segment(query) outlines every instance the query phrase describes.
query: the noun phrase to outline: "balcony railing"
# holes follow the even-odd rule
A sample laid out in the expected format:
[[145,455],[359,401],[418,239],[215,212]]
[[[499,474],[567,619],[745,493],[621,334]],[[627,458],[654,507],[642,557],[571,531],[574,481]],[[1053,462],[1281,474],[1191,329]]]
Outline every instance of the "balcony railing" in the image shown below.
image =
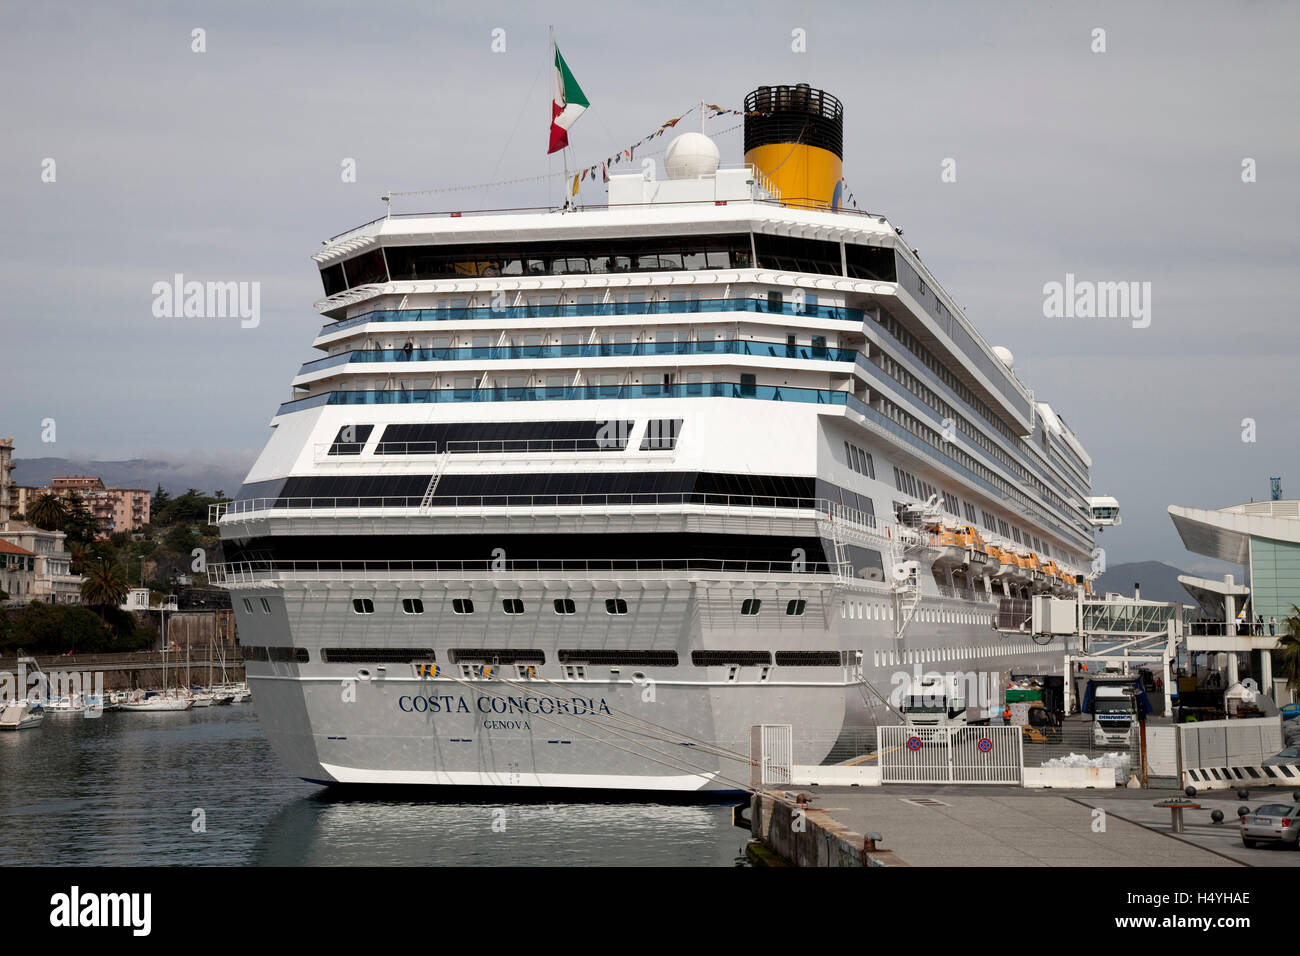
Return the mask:
[[556,359],[567,358],[639,357],[661,355],[712,355],[735,354],[794,360],[815,360],[841,362],[866,361],[855,349],[744,340],[703,340],[679,342],[610,343],[441,348],[413,348],[409,354],[404,349],[380,349],[352,350],[305,363],[299,371],[298,375],[343,364],[389,362],[488,360],[492,361]]
[[262,561],[232,562],[209,565],[209,583],[226,587],[275,580],[333,580],[337,579],[381,581],[438,578],[459,575],[483,575],[494,577],[506,574],[544,575],[558,573],[624,576],[628,573],[718,573],[779,576],[793,578],[837,574],[836,566],[826,562],[762,561],[742,559],[714,559],[693,557],[658,559],[581,558],[520,559],[497,562],[493,559],[458,560],[340,561]]
[[598,317],[624,315],[656,315],[751,312],[862,323],[864,316],[863,310],[842,307],[751,298],[691,299],[636,302],[506,306],[498,309],[487,307],[466,307],[438,309],[375,310],[322,326],[320,335],[327,335],[372,322],[412,322],[490,320],[498,322],[529,318]]
[[404,517],[434,509],[454,509],[464,512],[486,509],[512,509],[529,512],[540,508],[607,509],[621,506],[663,509],[669,506],[696,506],[714,510],[737,510],[769,512],[776,510],[813,511],[816,517],[830,516],[876,534],[884,534],[873,515],[823,498],[717,494],[692,492],[629,493],[519,495],[435,496],[426,507],[422,496],[379,496],[250,498],[228,502],[216,519],[225,522],[241,517],[287,512],[338,516],[339,511],[373,513],[377,516]]
[[551,386],[528,386],[489,388],[403,389],[381,390],[332,391],[286,402],[279,407],[277,415],[325,405],[366,405],[477,402],[555,401],[572,400],[711,397],[740,398],[841,406],[848,404],[849,393],[838,390],[721,382],[666,384]]

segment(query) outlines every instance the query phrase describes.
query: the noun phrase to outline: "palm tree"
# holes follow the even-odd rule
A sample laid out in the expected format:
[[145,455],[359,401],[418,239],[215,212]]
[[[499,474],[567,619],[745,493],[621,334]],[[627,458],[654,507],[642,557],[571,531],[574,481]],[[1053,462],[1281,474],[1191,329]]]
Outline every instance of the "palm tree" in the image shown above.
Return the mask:
[[1273,673],[1275,677],[1286,678],[1289,689],[1294,692],[1300,691],[1300,607],[1293,605],[1291,615],[1283,620],[1284,633],[1278,638],[1277,647],[1271,651],[1273,664]]
[[36,499],[30,506],[27,513],[27,518],[30,523],[42,530],[61,530],[70,515],[64,502],[57,496],[47,492]]
[[85,569],[85,579],[81,586],[82,603],[94,608],[116,607],[123,603],[129,590],[124,572],[120,566],[102,557]]
[[68,543],[67,548],[70,558],[70,572],[75,575],[82,574],[86,567],[90,558],[87,547],[84,543],[77,541]]

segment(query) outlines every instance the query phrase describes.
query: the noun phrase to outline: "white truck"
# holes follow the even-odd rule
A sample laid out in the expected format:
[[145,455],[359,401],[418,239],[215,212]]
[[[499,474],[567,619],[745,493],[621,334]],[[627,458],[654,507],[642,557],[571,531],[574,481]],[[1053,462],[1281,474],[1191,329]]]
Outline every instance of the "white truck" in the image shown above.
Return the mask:
[[1094,724],[1094,742],[1102,746],[1125,746],[1131,744],[1135,726],[1138,720],[1136,691],[1133,685],[1133,679],[1129,678],[1126,683],[1118,681],[1094,684],[1091,705]]
[[901,702],[900,710],[907,724],[913,726],[934,726],[959,727],[971,724],[985,724],[989,722],[988,716],[977,707],[968,708],[965,690],[956,675],[925,674],[913,677],[910,681]]

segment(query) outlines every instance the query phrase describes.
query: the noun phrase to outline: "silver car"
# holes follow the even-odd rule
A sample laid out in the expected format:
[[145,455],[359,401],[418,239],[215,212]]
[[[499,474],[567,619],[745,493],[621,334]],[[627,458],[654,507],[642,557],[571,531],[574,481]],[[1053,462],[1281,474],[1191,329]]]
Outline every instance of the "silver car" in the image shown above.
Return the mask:
[[1300,833],[1300,805],[1292,804],[1265,804],[1254,811],[1239,817],[1242,843],[1246,848],[1253,848],[1258,844],[1268,842],[1279,842],[1294,848],[1300,847],[1296,839]]

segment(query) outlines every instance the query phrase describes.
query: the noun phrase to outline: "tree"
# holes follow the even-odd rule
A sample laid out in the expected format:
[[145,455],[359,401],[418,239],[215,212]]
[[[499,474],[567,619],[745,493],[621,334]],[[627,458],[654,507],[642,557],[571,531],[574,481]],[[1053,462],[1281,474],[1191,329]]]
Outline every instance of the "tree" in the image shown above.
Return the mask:
[[61,528],[65,533],[69,542],[79,541],[88,544],[95,541],[101,530],[99,522],[89,510],[80,496],[74,492],[69,495],[67,506],[67,516]]
[[68,542],[67,548],[70,558],[70,572],[75,575],[81,575],[86,568],[89,558],[89,552],[86,544],[79,541]]
[[38,497],[30,506],[28,510],[28,521],[36,527],[42,530],[62,530],[69,517],[68,509],[62,500],[54,494],[48,492]]
[[129,589],[123,570],[120,566],[105,559],[101,558],[86,569],[85,578],[81,586],[81,596],[84,604],[97,609],[120,606],[124,601]]
[[1273,662],[1273,675],[1287,679],[1288,688],[1293,691],[1300,691],[1300,607],[1292,605],[1292,615],[1283,620],[1284,633],[1278,638],[1278,646],[1271,651]]

